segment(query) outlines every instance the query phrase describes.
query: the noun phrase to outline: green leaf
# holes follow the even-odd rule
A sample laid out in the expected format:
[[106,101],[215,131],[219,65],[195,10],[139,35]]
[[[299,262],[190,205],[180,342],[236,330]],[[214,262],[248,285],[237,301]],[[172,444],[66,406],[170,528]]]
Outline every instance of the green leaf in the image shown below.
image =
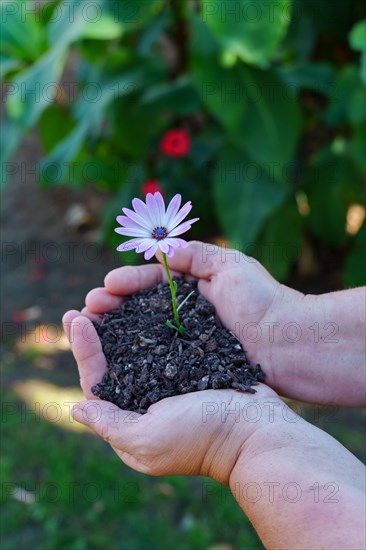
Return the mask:
[[151,24],[161,11],[163,4],[163,0],[135,0],[131,1],[111,0],[106,0],[106,7],[116,21],[123,25],[124,32],[132,31],[146,27]]
[[347,106],[347,113],[349,120],[352,125],[357,125],[362,123],[366,118],[366,87],[360,85],[353,93],[349,99],[349,102]]
[[351,141],[350,139],[349,149],[350,155],[353,160],[360,169],[366,174],[366,136],[365,129],[363,123],[361,125],[353,128],[353,133]]
[[[10,117],[18,121],[24,126],[28,128],[34,125],[45,108],[53,102],[54,87],[59,81],[66,59],[67,47],[75,40],[82,37],[85,30],[92,25],[90,21],[91,16],[87,11],[87,4],[81,0],[65,0],[59,4],[58,12],[59,16],[48,25],[48,34],[50,43],[54,46],[30,67],[18,75],[12,84],[12,91],[8,98],[7,111]],[[102,24],[106,23],[104,28],[109,28],[113,35],[117,27],[110,25],[110,15],[102,10],[105,0],[96,0],[93,4],[94,10],[101,10],[102,16],[94,28],[96,32],[101,32]],[[112,89],[108,94],[105,89],[103,98],[107,101],[110,95],[119,94]],[[95,17],[99,16],[99,12],[97,11]]]
[[41,116],[38,125],[40,135],[43,147],[46,153],[48,153],[63,139],[70,133],[75,123],[72,119],[67,109],[63,106],[54,104],[44,111]]
[[289,274],[291,267],[293,263],[299,255],[302,241],[302,233],[303,219],[300,215],[294,200],[282,206],[266,220],[262,231],[254,248],[256,252],[254,255],[268,270],[277,280],[284,281]]
[[349,34],[349,41],[350,45],[354,50],[359,51],[366,51],[366,19],[363,19],[355,24],[351,30]]
[[355,24],[349,34],[349,42],[351,47],[355,50],[361,52],[360,61],[360,77],[362,82],[366,85],[366,19],[365,19]]
[[[96,96],[90,99],[87,93],[83,93],[80,98],[75,104],[74,110],[76,117],[80,120],[91,121],[90,125],[101,120],[101,115],[108,105],[119,98],[132,94],[141,88],[151,77],[147,68],[142,66],[125,71],[113,78],[107,78],[98,70],[90,74],[88,81],[85,84],[84,89],[88,88],[88,84],[94,85],[92,94]],[[95,82],[98,82],[98,86],[95,86]]]
[[131,164],[130,159],[123,158],[110,140],[100,139],[90,147],[85,146],[88,149],[81,163],[81,170],[87,180],[101,189],[107,190],[115,193],[119,191],[122,182],[126,179],[131,168]]
[[18,3],[11,0],[3,0],[0,5],[0,22],[1,54],[20,60],[32,61],[37,59],[42,53],[46,47],[46,36],[44,30],[31,10],[35,8],[33,0],[18,0]]
[[286,32],[290,22],[290,2],[286,0],[258,0],[254,2],[250,0],[238,0],[234,2],[227,0],[213,2],[212,0],[202,0],[202,17],[220,43],[226,56],[233,57],[238,57],[247,63],[264,68],[268,66]]
[[283,42],[283,48],[286,53],[288,52],[292,60],[306,61],[310,59],[316,45],[317,39],[317,31],[315,22],[306,12],[307,5],[301,0],[293,0],[292,5],[292,16],[288,31]]
[[143,94],[141,98],[141,104],[148,106],[153,109],[161,112],[185,115],[199,110],[201,106],[200,100],[188,76],[185,75],[170,83],[164,83],[149,87]]
[[[101,84],[98,89],[98,96],[95,101],[90,101],[85,93],[74,105],[74,114],[77,120],[77,124],[73,130],[61,141],[52,150],[48,156],[41,164],[42,173],[49,174],[50,181],[56,181],[53,173],[57,172],[58,175],[57,180],[60,183],[65,180],[70,172],[70,163],[77,156],[86,140],[88,133],[92,131],[98,134],[106,109],[111,102],[119,97],[130,94],[135,88],[142,85],[145,81],[146,73],[143,69],[138,68],[129,72],[125,72],[115,79],[104,81],[100,79]],[[98,78],[97,74],[93,77]]]
[[362,286],[366,285],[366,256],[365,252],[366,244],[366,223],[364,222],[360,230],[354,239],[353,247],[346,259],[343,274],[345,285],[353,287]]
[[327,63],[322,63],[302,62],[304,63],[293,65],[284,65],[280,67],[279,72],[280,75],[288,87],[298,90],[305,89],[313,90],[320,93],[327,95],[330,93],[335,77],[335,68],[331,65]]
[[[120,151],[136,161],[140,161],[148,156],[151,150],[152,145],[156,140],[157,135],[161,134],[163,130],[163,126],[160,113],[151,106],[141,105],[137,94],[120,99],[115,107],[114,120],[115,125],[113,138]],[[145,124],[148,119],[149,124]]]
[[74,174],[74,170],[79,167],[79,163],[72,163],[79,153],[86,137],[89,127],[88,122],[84,121],[77,125],[71,133],[70,133],[52,149],[50,154],[46,158],[42,160],[40,167],[41,168],[42,182],[45,185],[59,185],[66,182],[73,184],[78,180],[73,175],[70,181],[70,175]]
[[[189,69],[191,78],[202,103],[213,117],[214,121],[207,123],[206,130],[208,140],[213,146],[210,152],[211,144],[208,149],[209,155],[219,149],[226,133],[217,128],[216,122],[219,121],[225,130],[235,130],[246,109],[246,104],[241,87],[241,79],[236,68],[229,68],[219,63],[220,50],[219,45],[208,26],[203,21],[201,16],[191,10],[190,14],[190,39],[189,43],[190,53],[190,64]],[[204,156],[207,158],[206,147],[203,147],[203,156],[201,156],[200,146],[197,146],[197,154],[193,146],[191,153],[196,165],[200,167],[204,164]]]
[[189,14],[190,31],[189,52],[191,57],[199,56],[203,59],[209,56],[219,58],[220,50],[219,44],[209,27],[205,23],[201,14],[199,14],[191,10]]
[[7,55],[0,54],[0,80],[3,80],[5,76],[9,73],[18,69],[22,66],[22,62],[20,60],[6,56]]
[[223,229],[233,245],[241,250],[253,243],[268,216],[283,203],[287,195],[287,189],[277,181],[261,166],[254,163],[244,154],[233,146],[228,146],[219,155],[214,172],[214,197],[218,217]]
[[366,51],[364,50],[361,55],[360,62],[360,75],[361,81],[365,86],[366,84]]
[[[30,67],[19,74],[12,84],[13,92],[8,96],[7,111],[10,117],[20,122],[23,126],[30,128],[36,123],[43,110],[53,102],[54,87],[59,81],[66,59],[67,48],[71,42],[78,38],[88,22],[88,18],[85,13],[85,3],[81,0],[66,0],[60,4],[60,16],[49,24],[48,29],[49,41],[54,46]],[[102,6],[105,0],[97,0],[93,3],[97,6]]]
[[184,328],[183,327],[179,327],[179,328],[175,325],[169,320],[167,320],[166,323],[167,326],[172,329],[183,334],[184,330]]
[[154,21],[144,30],[139,38],[139,42],[137,48],[138,53],[143,56],[151,55],[151,52],[153,47],[162,34],[166,29],[171,21],[170,15],[166,10],[156,17]]
[[347,65],[338,72],[331,91],[329,102],[329,106],[325,114],[325,119],[328,124],[332,126],[348,123],[348,110],[349,98],[360,85],[357,67],[353,65]]
[[215,57],[211,56],[207,58],[197,54],[191,57],[191,75],[197,91],[201,100],[206,106],[212,115],[221,122],[226,129],[232,132],[236,132],[242,122],[247,106],[247,101],[246,94],[240,71],[238,67],[227,69],[220,66]]
[[86,27],[91,27],[95,18],[95,25],[104,13],[103,9],[105,5],[105,0],[93,0],[93,3],[88,3],[83,0],[65,0],[59,4],[58,17],[51,21],[48,27],[48,38],[53,47],[62,49],[64,48],[79,38],[81,38]]
[[274,71],[263,71],[243,66],[236,66],[230,69],[224,69],[216,62],[215,58],[211,56],[205,59],[198,56],[192,58],[192,77],[202,101],[206,104],[209,110],[222,124],[229,132],[231,139],[239,146],[254,160],[261,164],[266,165],[268,170],[272,170],[278,176],[283,173],[284,165],[292,160],[299,136],[300,130],[300,113],[297,97],[292,88],[287,87]]
[[291,162],[299,139],[301,123],[301,119],[297,96],[292,89],[287,87],[273,71],[264,71],[242,66],[241,70],[243,87],[247,98],[247,108],[244,117],[240,120],[240,124],[232,138],[249,156],[253,160],[259,164],[267,167],[268,171],[273,172],[277,178],[283,179],[287,164]]
[[106,40],[114,40],[121,37],[123,33],[123,28],[122,24],[114,19],[113,16],[105,11],[102,11],[101,17],[95,21],[88,21],[81,31],[81,37],[85,39]]
[[[216,157],[226,140],[224,134],[219,132],[217,128],[213,129],[208,126],[205,132],[203,132],[192,140],[192,146],[190,152],[190,158],[194,166],[200,170],[204,170],[208,163],[210,163],[214,157]],[[190,195],[196,191],[198,197],[204,190],[201,186],[198,190],[196,185],[193,181],[189,190]],[[195,202],[193,196],[191,201]],[[209,174],[207,174],[208,178]]]
[[327,149],[320,152],[314,160],[306,177],[305,191],[307,195],[310,209],[306,222],[313,234],[330,245],[339,246],[347,242],[346,223],[347,209],[352,202],[359,202],[363,200],[360,175],[348,157],[346,151],[336,154]]
[[52,104],[55,91],[55,87],[61,75],[66,58],[64,52],[58,49],[53,49],[41,57],[37,62],[21,73],[14,79],[11,85],[11,89],[7,97],[7,111],[10,117],[17,121],[26,128],[31,128],[37,121],[44,109]]

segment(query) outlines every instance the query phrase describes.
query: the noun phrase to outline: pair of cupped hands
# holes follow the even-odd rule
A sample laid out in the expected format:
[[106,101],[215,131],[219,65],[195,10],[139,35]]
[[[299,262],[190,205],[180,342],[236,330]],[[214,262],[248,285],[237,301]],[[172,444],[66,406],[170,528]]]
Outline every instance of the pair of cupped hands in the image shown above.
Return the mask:
[[[106,360],[92,321],[99,321],[102,314],[121,305],[125,297],[167,279],[162,263],[117,268],[106,275],[103,287],[91,290],[86,297],[86,308],[68,311],[63,318],[64,327],[79,369],[81,386],[86,399],[73,407],[73,419],[88,426],[109,443],[124,463],[138,471],[153,475],[207,475],[224,484],[229,484],[231,473],[242,452],[268,439],[268,431],[282,423],[284,415],[276,412],[286,406],[272,388],[277,388],[276,380],[281,379],[281,364],[272,365],[268,339],[251,339],[244,342],[241,336],[241,328],[247,326],[263,326],[276,308],[282,308],[303,296],[280,284],[256,261],[238,252],[230,253],[226,250],[196,242],[190,242],[188,248],[177,250],[168,263],[173,275],[198,280],[198,291],[215,306],[216,312],[224,326],[238,335],[252,364],[261,363],[266,375],[266,384],[258,384],[256,394],[242,393],[231,390],[207,390],[165,399],[151,406],[145,415],[123,411],[111,403],[95,398],[90,388],[101,380],[106,370]],[[252,404],[254,412],[259,407],[274,414],[261,414],[257,421],[248,421],[248,416],[239,411],[248,411]]]

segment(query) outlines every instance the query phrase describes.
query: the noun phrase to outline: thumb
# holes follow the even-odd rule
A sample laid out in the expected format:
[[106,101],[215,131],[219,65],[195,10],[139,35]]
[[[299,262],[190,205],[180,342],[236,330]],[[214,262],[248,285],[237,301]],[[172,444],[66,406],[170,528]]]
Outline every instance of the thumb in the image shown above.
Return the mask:
[[139,438],[137,437],[140,430],[143,417],[140,414],[122,410],[115,405],[107,401],[99,400],[88,400],[77,403],[72,410],[72,415],[75,420],[91,429],[98,435],[114,447],[127,452],[132,453]]
[[[200,279],[210,279],[216,273],[224,268],[224,263],[222,260],[221,248],[217,245],[205,243],[198,241],[190,241],[187,248],[174,249],[174,257],[167,258],[169,267],[174,270],[183,273],[188,274]],[[159,262],[163,264],[163,258],[160,250],[156,255]]]

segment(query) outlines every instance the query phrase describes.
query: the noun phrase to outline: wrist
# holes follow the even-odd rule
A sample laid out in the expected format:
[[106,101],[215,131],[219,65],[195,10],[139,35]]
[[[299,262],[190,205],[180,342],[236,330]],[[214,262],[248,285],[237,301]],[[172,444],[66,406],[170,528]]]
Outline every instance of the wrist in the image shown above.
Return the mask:
[[328,364],[332,363],[335,349],[332,331],[335,325],[326,311],[326,295],[306,295],[282,285],[281,290],[277,295],[271,306],[263,319],[263,325],[271,328],[271,333],[267,335],[267,339],[259,352],[263,369],[267,375],[265,381],[281,395],[309,402],[331,404],[329,397],[332,393],[324,383],[324,373],[328,368]]
[[[257,440],[256,433],[261,431],[267,426],[275,423],[277,427],[288,419],[289,413],[291,417],[295,416],[281,400],[274,391],[263,384],[258,384],[256,394],[243,393],[227,390],[230,395],[228,400],[223,394],[224,399],[220,404],[215,422],[215,427],[211,432],[211,442],[204,457],[200,473],[201,475],[208,476],[222,484],[229,485],[230,478],[235,466],[252,439]],[[222,394],[227,392],[223,389]]]
[[289,375],[288,368],[292,369],[298,358],[303,337],[305,333],[304,328],[304,305],[306,301],[306,308],[311,307],[312,297],[305,295],[284,285],[279,284],[272,301],[259,323],[251,329],[251,323],[246,325],[246,330],[241,333],[241,341],[252,364],[260,363],[267,376],[265,382],[275,389],[278,390],[278,383],[284,374]]
[[[364,495],[362,489],[364,474],[364,466],[329,435],[312,426],[299,417],[297,422],[285,422],[277,414],[277,422],[265,425],[255,432],[243,448],[231,473],[229,483],[231,492],[253,525],[266,548],[297,548],[300,539],[302,548],[360,548],[359,543],[362,539],[364,528]],[[351,526],[349,532],[345,533],[344,524]],[[353,543],[349,542],[352,537]]]
[[[282,395],[312,403],[355,405],[363,406],[365,388],[363,370],[365,353],[364,332],[364,303],[361,299],[364,295],[358,289],[323,295],[305,295],[283,286],[262,321],[263,325],[273,327],[273,332],[258,351],[259,361],[267,375],[265,382]],[[356,296],[351,300],[351,292]]]

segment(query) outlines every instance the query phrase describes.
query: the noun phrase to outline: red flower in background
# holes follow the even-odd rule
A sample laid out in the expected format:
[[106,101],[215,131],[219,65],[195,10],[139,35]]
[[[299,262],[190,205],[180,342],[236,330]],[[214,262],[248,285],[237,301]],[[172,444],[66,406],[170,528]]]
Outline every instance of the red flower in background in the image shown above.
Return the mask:
[[143,194],[146,195],[149,193],[153,194],[157,192],[160,192],[164,197],[164,192],[160,186],[159,181],[156,179],[150,179],[152,180],[148,180],[143,184],[141,189]]
[[160,150],[168,156],[175,157],[182,157],[186,155],[189,151],[191,146],[190,138],[187,132],[183,129],[174,129],[167,132],[164,136],[160,143]]

